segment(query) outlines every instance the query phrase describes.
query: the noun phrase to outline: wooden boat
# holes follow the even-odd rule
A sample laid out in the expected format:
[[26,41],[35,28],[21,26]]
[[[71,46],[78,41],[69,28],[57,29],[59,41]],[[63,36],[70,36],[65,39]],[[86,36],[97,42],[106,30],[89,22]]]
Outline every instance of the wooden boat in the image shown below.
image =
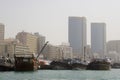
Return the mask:
[[57,61],[53,61],[49,64],[52,66],[52,69],[59,70],[82,70],[80,69],[85,70],[87,66],[86,62],[83,62],[77,59],[62,59],[64,60]]
[[38,66],[37,61],[34,56],[33,54],[14,54],[15,62],[15,71],[33,71],[38,69]]
[[111,66],[111,67],[116,69],[120,69],[120,63],[113,63]]
[[88,63],[89,62],[78,60],[80,59],[76,60],[78,59],[73,60],[75,61],[71,60],[73,61],[72,64],[72,69],[75,70],[80,70],[78,69],[82,70],[86,70]]
[[51,66],[49,61],[42,59],[39,58],[40,54],[42,54],[43,50],[44,50],[48,43],[48,40],[41,49],[36,58],[38,60],[38,64],[39,68],[37,69],[51,69]]
[[69,64],[69,61],[64,60],[60,60],[58,61],[53,61],[49,64],[51,65],[53,70],[71,70],[72,68],[71,64]]
[[92,60],[89,64],[88,63],[87,70],[110,70],[111,68],[111,63],[109,59],[96,59]]
[[39,69],[45,70],[44,69],[46,70],[49,69],[52,69],[52,66],[50,64],[51,61],[46,60],[42,59],[38,60],[38,62],[39,66],[40,64]]
[[46,46],[48,42],[49,41],[47,41],[42,48],[38,54],[36,58],[34,55],[35,54],[14,54],[15,64],[15,71],[31,71],[38,70],[38,69],[40,65],[39,64],[39,59],[38,61],[39,56],[42,52]]
[[11,61],[12,60],[6,57],[2,57],[1,59],[0,57],[0,71],[13,71],[14,69],[14,63]]

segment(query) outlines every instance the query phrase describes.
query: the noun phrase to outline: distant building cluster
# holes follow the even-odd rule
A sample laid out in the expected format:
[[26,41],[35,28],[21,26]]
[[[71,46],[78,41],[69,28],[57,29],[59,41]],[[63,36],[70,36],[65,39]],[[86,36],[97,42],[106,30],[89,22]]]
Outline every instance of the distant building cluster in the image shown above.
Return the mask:
[[108,41],[107,44],[107,50],[108,56],[112,59],[113,59],[114,62],[120,62],[120,40],[110,40],[112,41]]
[[[64,43],[63,43],[60,45],[56,45],[48,44],[43,51],[40,56],[40,58],[42,58],[50,60],[58,60],[67,59],[78,58],[82,60],[84,59],[89,60],[95,58],[102,58],[107,57],[111,58],[114,62],[119,62],[120,55],[120,40],[113,40],[106,42],[106,25],[103,21],[103,23],[99,22],[92,22],[91,25],[91,45],[88,45],[87,42],[87,21],[85,17],[76,17],[70,16],[68,19],[68,43],[70,44]],[[4,39],[5,31],[5,25],[1,23],[0,24],[0,56],[6,56],[13,57],[15,53],[16,54],[26,54],[26,53],[38,55],[43,47],[46,41],[45,36],[40,35],[38,32],[37,32],[33,34],[28,32],[22,31],[17,33],[15,38]]]
[[4,39],[5,28],[4,24],[0,23],[0,56],[8,56],[12,58],[14,57],[14,54],[35,54],[36,56],[40,53],[40,58],[42,58],[50,60],[59,60],[63,59],[72,58],[72,49],[69,45],[65,44],[57,45],[56,46],[54,45],[48,44],[45,48],[41,54],[40,51],[41,51],[41,50],[43,47],[46,41],[45,38],[46,37],[41,35],[37,32],[33,34],[28,32],[22,31],[23,32],[19,32],[17,33],[15,38]]

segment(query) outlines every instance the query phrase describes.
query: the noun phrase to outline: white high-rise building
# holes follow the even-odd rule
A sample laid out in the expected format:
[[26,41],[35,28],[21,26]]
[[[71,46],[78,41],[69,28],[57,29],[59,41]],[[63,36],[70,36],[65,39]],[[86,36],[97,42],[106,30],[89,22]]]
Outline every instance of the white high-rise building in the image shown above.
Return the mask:
[[98,56],[96,57],[101,57],[105,56],[106,50],[106,24],[104,23],[91,23],[91,46],[92,52],[95,56],[97,53]]
[[83,57],[84,49],[84,48],[86,45],[87,44],[86,39],[86,18],[84,17],[69,17],[69,22],[68,27],[69,25],[68,30],[69,28],[68,32],[69,40],[68,38],[71,48],[72,46],[73,51],[73,55],[76,54],[77,54],[77,57],[81,58],[79,57]]

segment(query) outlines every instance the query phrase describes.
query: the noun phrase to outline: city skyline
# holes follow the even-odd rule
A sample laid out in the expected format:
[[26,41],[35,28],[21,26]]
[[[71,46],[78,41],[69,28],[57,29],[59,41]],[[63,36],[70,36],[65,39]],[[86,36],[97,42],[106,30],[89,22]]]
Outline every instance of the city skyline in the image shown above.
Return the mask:
[[81,17],[83,16],[87,18],[87,35],[90,35],[88,36],[87,37],[87,42],[89,45],[91,41],[90,34],[90,26],[91,22],[105,22],[107,26],[106,30],[107,34],[107,41],[110,40],[120,40],[120,37],[116,35],[119,34],[120,34],[119,30],[120,22],[119,24],[120,18],[119,12],[120,13],[119,8],[120,10],[119,3],[120,1],[118,0],[95,0],[53,0],[11,0],[12,1],[6,0],[0,0],[0,12],[1,10],[0,17],[0,23],[6,24],[5,25],[5,38],[11,37],[15,37],[15,35],[19,32],[23,30],[27,32],[33,32],[31,33],[38,32],[43,35],[46,36],[46,40],[53,44],[60,44],[63,42],[68,42],[68,21],[67,21],[69,16],[74,16]]

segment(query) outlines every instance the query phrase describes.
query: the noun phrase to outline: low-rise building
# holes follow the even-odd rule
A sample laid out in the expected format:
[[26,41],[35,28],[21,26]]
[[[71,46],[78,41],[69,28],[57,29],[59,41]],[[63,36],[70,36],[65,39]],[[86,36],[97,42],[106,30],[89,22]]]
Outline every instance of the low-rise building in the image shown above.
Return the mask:
[[120,62],[120,58],[119,60],[120,56],[120,40],[110,40],[112,41],[108,41],[107,44],[107,56],[111,58],[114,62]]
[[69,46],[71,45],[66,44],[62,44],[58,46],[60,49],[60,55],[61,53],[60,57],[66,59],[70,58],[71,60],[73,56],[72,51],[72,47]]
[[56,60],[69,59],[67,58],[71,59],[72,57],[72,48],[68,45],[63,44],[65,45],[61,44],[63,45],[58,45],[56,46],[48,44],[43,52],[43,55],[45,59],[52,60]]
[[14,57],[14,54],[25,54],[28,53],[26,54],[30,53],[29,50],[28,46],[25,45],[18,42],[16,41],[18,40],[12,39],[7,39],[5,40],[4,41],[4,42],[0,44],[0,56],[5,56]]
[[37,53],[37,36],[34,35],[30,33],[26,32],[22,31],[24,32],[20,32],[16,35],[16,39],[18,39],[20,43],[22,43],[24,45],[28,46],[28,47],[30,51],[30,53]]
[[111,52],[112,50],[112,52],[115,51],[120,54],[120,40],[110,40],[112,41],[108,41],[107,44],[107,53]]
[[56,46],[50,45],[51,44],[47,45],[43,53],[44,58],[50,60],[60,60],[61,59],[60,56],[60,48]]

